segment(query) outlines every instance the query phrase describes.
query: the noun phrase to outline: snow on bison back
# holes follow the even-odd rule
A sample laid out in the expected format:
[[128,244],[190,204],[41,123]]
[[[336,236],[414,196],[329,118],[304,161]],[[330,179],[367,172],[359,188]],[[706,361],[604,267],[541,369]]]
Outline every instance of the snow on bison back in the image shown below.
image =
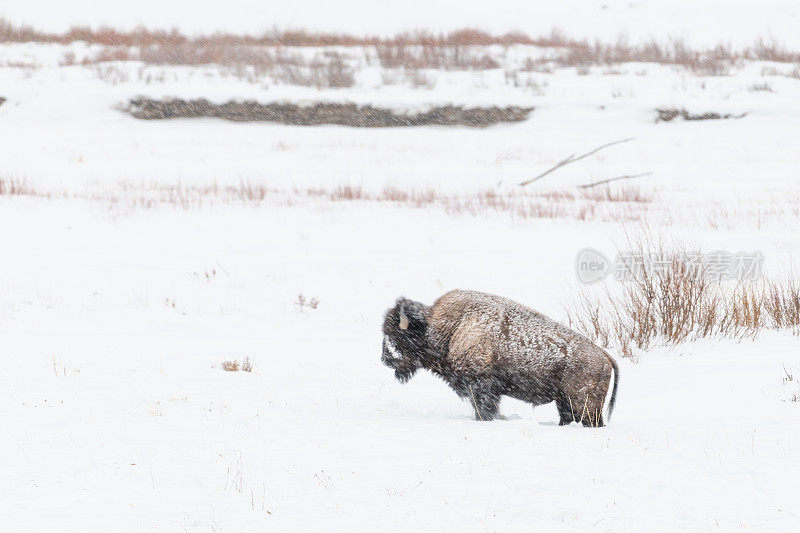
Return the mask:
[[603,426],[602,407],[611,382],[613,368],[614,384],[608,408],[610,418],[615,403],[619,374],[617,364],[609,354],[578,333],[534,310],[509,299],[476,291],[454,290],[443,295],[430,306],[400,297],[384,316],[382,362],[393,369],[398,380],[406,383],[419,368],[427,369],[444,379],[457,394],[471,403],[477,420],[490,420],[498,416],[500,397],[505,395],[536,405],[556,402],[562,426],[575,421],[591,427]]

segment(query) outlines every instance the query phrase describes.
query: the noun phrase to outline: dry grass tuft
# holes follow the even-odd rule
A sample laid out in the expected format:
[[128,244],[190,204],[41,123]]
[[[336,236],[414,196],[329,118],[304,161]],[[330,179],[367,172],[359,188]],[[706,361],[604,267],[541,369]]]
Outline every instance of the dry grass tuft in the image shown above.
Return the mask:
[[302,314],[304,308],[315,310],[318,308],[319,302],[317,298],[313,297],[309,299],[304,294],[299,294],[296,303]]
[[605,286],[599,293],[584,291],[566,310],[569,324],[603,347],[617,348],[625,357],[633,357],[635,349],[646,350],[658,345],[671,345],[707,337],[735,338],[753,338],[765,329],[790,329],[800,335],[800,285],[793,277],[771,282],[767,280],[740,281],[735,284],[714,281],[710,268],[701,264],[693,264],[685,259],[697,254],[679,245],[666,246],[663,241],[655,241],[648,234],[629,241],[630,250],[665,261],[668,269],[637,269],[636,274],[616,292]]
[[241,363],[237,360],[233,360],[225,361],[221,364],[221,368],[226,371],[233,372],[237,371],[252,372],[253,366],[249,358],[250,357],[245,357]]
[[37,195],[36,191],[25,182],[14,178],[0,178],[0,196],[14,196],[33,195]]
[[[798,382],[796,378],[791,370],[791,367],[787,368],[785,365],[783,366],[784,376],[782,379],[782,384],[785,386],[797,386]],[[796,388],[786,400],[795,403],[800,402],[800,388]]]
[[775,92],[769,83],[764,82],[762,83],[755,83],[748,87],[748,91],[753,92]]
[[383,84],[388,86],[395,85],[408,85],[415,89],[433,89],[436,84],[436,79],[426,73],[426,71],[418,69],[393,69],[383,70],[381,73]]
[[632,185],[617,187],[607,185],[604,187],[598,187],[586,189],[581,189],[581,197],[598,202],[619,202],[642,203],[648,203],[653,201],[653,193],[645,190],[638,186]]
[[484,70],[500,68],[499,62],[481,46],[475,46],[460,44],[453,44],[446,42],[429,42],[420,44],[390,43],[376,45],[376,52],[381,66],[386,69],[395,69],[402,68],[408,70],[433,69],[444,70]]
[[796,65],[791,71],[787,71],[779,69],[773,66],[766,66],[762,68],[761,75],[764,76],[780,76],[797,79],[800,79],[800,65]]

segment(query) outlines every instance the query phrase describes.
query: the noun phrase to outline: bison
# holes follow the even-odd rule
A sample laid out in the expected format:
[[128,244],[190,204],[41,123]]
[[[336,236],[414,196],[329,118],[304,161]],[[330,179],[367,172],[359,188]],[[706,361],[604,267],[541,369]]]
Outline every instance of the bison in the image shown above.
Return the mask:
[[427,369],[444,380],[463,399],[469,401],[474,410],[476,420],[492,420],[498,416],[500,398],[504,395],[530,403],[535,406],[556,401],[561,426],[576,421],[592,427],[604,426],[602,408],[614,371],[614,383],[608,406],[609,419],[614,408],[619,378],[618,365],[609,354],[578,333],[534,310],[509,299],[476,291],[454,290],[440,297],[431,306],[400,297],[384,316],[382,362],[394,370],[397,379],[404,384],[421,368]]

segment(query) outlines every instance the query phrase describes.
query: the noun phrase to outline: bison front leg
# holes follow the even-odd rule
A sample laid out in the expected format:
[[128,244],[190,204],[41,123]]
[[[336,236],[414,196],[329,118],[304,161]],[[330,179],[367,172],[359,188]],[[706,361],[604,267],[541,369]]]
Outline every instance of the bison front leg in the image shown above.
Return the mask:
[[557,408],[559,416],[559,425],[561,426],[568,425],[574,421],[574,414],[570,411],[569,406],[561,402],[557,402]]
[[475,414],[475,420],[488,421],[498,418],[499,410],[500,395],[492,391],[491,387],[484,385],[470,385],[468,388],[468,397],[473,407]]

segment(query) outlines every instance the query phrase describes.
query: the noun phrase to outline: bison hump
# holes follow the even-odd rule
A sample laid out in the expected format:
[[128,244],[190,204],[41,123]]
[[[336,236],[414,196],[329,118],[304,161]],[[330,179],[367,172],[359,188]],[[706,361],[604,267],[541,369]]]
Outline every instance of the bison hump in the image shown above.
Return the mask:
[[450,340],[448,358],[452,366],[458,370],[473,373],[481,373],[489,371],[495,363],[496,342],[490,326],[480,319],[481,317],[474,315],[466,315],[456,327]]

